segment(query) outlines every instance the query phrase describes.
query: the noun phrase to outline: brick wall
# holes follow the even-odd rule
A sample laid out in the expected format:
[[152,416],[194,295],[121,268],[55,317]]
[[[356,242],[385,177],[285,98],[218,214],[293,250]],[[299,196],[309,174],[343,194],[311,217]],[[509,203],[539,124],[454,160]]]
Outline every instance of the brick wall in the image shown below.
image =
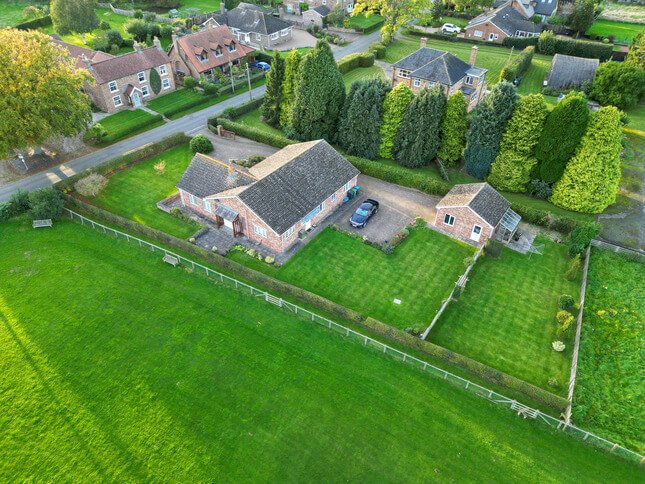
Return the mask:
[[[480,40],[488,41],[496,43],[502,43],[503,39],[508,36],[504,32],[493,24],[489,22],[484,23],[472,26],[467,26],[465,29],[465,37]],[[489,40],[490,33],[498,36],[493,40]],[[481,35],[476,35],[476,33],[480,33],[481,31]]]
[[[449,208],[438,208],[434,223],[440,230],[455,238],[467,241],[479,247],[483,246],[487,239],[493,235],[494,229],[476,214],[469,207],[451,207]],[[473,241],[471,237],[474,225],[481,227],[481,234],[478,242]],[[445,218],[446,214],[454,216],[454,222],[452,226],[445,223]]]

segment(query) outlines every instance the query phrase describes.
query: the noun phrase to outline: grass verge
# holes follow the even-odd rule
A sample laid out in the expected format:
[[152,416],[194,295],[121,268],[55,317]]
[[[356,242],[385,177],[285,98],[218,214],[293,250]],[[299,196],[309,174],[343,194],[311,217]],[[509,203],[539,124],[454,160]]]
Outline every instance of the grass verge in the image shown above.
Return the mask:
[[136,109],[132,110],[126,109],[110,115],[100,120],[99,122],[107,132],[107,135],[97,146],[105,146],[157,127],[165,123],[161,117],[153,115],[140,109]]

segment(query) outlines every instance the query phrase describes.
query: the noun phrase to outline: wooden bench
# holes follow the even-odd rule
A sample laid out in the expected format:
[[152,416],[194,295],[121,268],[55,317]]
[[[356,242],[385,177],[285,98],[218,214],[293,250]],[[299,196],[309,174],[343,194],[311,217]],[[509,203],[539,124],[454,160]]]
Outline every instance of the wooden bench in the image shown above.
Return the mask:
[[39,220],[33,220],[32,227],[34,228],[49,227],[53,227],[53,223],[51,219],[43,219]]
[[167,263],[173,265],[171,266],[176,267],[179,263],[179,259],[169,254],[165,254],[163,258],[163,261]]

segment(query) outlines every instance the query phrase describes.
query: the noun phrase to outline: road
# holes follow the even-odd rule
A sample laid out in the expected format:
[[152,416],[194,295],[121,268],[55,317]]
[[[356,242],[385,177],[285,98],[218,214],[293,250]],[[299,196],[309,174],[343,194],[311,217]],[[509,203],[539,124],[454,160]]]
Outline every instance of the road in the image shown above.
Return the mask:
[[[207,119],[220,113],[228,107],[240,105],[249,100],[249,91],[194,113],[185,116],[148,131],[134,136],[87,155],[72,160],[47,170],[22,179],[0,188],[0,201],[6,201],[13,193],[19,189],[30,191],[43,187],[49,186],[84,170],[101,164],[119,155],[178,132],[189,134],[205,126]],[[353,42],[334,51],[334,58],[339,59],[350,54],[365,51],[371,43],[380,39],[380,31],[369,34],[358,38]],[[260,86],[251,91],[254,98],[262,96],[265,90],[265,86]]]

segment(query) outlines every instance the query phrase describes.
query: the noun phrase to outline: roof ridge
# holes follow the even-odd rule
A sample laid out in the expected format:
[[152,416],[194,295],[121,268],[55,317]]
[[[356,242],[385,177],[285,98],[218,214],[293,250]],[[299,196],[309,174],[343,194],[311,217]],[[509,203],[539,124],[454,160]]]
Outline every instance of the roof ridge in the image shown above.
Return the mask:
[[241,170],[241,167],[237,166],[233,163],[228,163],[209,156],[202,153],[195,154],[198,155],[207,161],[227,168],[232,169],[257,181],[258,179],[253,175],[249,172],[245,170]]

